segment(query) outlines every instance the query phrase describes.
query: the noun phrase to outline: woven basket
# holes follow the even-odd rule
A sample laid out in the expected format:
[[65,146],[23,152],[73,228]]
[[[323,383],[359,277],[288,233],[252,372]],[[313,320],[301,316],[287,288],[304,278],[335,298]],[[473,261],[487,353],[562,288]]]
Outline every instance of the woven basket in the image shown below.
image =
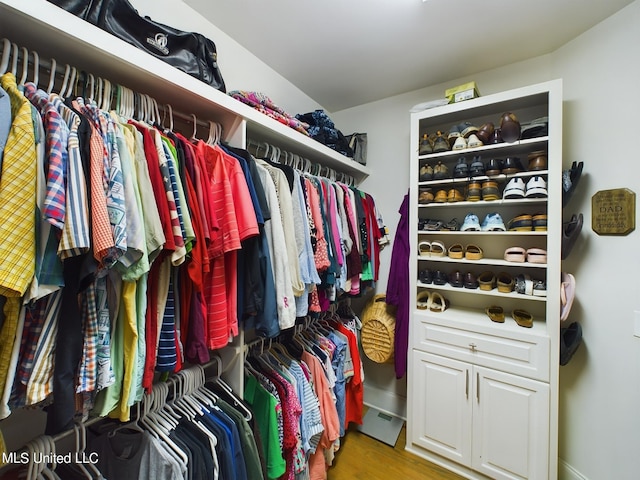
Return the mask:
[[361,333],[361,342],[363,350],[368,358],[377,363],[388,363],[393,361],[395,330],[395,307],[390,305],[385,302],[386,296],[382,294],[374,296],[361,315],[362,326]]

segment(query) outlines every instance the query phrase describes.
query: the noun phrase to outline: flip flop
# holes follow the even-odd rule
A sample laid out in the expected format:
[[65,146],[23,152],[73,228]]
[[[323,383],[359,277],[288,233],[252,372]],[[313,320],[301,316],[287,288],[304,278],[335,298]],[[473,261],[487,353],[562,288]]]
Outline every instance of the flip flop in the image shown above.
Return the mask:
[[520,327],[531,328],[533,325],[533,316],[528,312],[522,309],[516,309],[512,311],[512,317]]
[[563,272],[561,282],[561,308],[560,321],[562,322],[566,321],[569,315],[575,295],[575,287],[576,289],[575,279],[573,275],[568,273]]

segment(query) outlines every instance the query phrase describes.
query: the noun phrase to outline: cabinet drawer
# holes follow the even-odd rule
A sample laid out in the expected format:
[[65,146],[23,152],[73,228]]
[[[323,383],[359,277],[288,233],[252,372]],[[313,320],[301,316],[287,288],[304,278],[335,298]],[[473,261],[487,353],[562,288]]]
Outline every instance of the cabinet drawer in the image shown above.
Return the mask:
[[549,337],[537,335],[519,335],[515,332],[506,332],[486,333],[429,322],[423,317],[415,326],[414,348],[455,359],[547,382],[549,381]]

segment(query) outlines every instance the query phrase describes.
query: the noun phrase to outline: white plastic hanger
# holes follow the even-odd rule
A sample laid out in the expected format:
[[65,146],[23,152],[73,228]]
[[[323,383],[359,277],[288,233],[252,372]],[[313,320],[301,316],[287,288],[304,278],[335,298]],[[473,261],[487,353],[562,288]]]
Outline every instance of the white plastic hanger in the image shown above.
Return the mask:
[[0,76],[7,72],[7,70],[9,63],[11,48],[11,42],[6,38],[2,38],[3,45],[2,56],[0,62]]
[[17,75],[18,55],[19,57],[18,47],[15,43],[12,43],[12,54],[11,73],[15,76]]
[[32,50],[33,60],[33,77],[32,81],[36,87],[37,88],[38,87],[39,79],[39,71],[40,65],[39,54],[34,50],[33,52]]
[[28,66],[29,52],[25,47],[21,47],[22,57],[23,62],[22,63],[22,72],[20,80],[18,83],[20,85],[24,85],[27,79],[28,71]]
[[77,73],[77,69],[75,67],[71,67],[71,74],[68,86],[68,88],[64,93],[61,98],[70,98],[73,93],[77,78],[76,77]]
[[191,116],[193,123],[193,132],[191,138],[192,141],[196,141],[197,139],[197,120],[196,115],[192,113],[192,114],[189,115]]

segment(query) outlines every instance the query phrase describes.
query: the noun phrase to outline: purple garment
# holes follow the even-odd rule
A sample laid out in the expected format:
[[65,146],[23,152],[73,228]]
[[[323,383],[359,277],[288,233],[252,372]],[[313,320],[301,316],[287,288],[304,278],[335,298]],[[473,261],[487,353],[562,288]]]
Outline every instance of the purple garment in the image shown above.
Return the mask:
[[409,308],[409,292],[410,288],[409,279],[409,259],[410,255],[409,232],[409,197],[407,193],[399,210],[401,217],[398,224],[394,240],[386,296],[386,303],[396,306],[395,343],[394,357],[396,377],[401,379],[406,373],[407,365],[408,336],[410,315]]

